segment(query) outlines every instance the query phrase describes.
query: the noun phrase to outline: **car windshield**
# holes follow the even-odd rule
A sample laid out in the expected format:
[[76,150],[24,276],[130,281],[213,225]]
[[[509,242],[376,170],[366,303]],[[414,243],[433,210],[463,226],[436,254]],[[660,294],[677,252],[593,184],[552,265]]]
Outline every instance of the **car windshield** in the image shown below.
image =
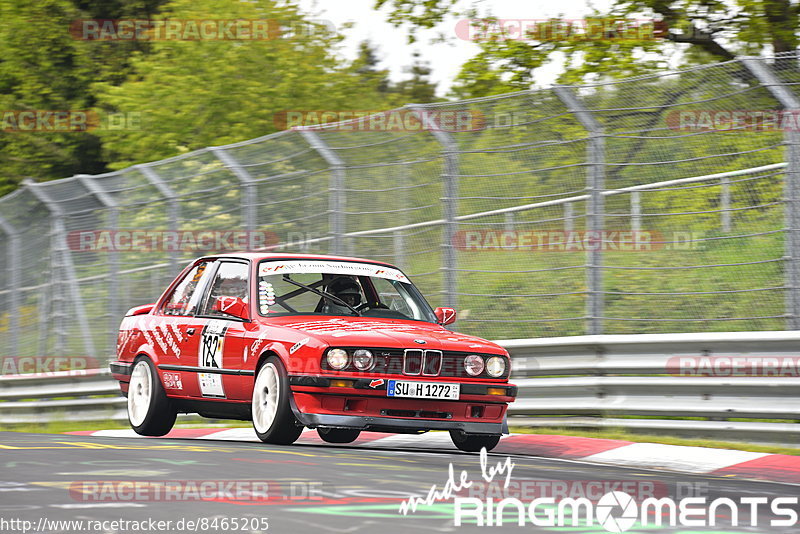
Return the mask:
[[292,314],[342,316],[364,316],[437,322],[430,307],[416,288],[399,270],[389,267],[364,263],[317,260],[265,261],[259,265],[258,294],[259,312],[264,316]]

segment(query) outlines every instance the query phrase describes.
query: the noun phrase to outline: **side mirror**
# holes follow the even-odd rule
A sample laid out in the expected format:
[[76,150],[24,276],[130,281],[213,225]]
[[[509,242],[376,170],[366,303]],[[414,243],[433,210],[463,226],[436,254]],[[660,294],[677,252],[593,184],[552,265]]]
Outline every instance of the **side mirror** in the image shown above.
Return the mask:
[[143,305],[131,308],[126,314],[126,316],[135,316],[149,314],[155,305],[154,303],[152,304]]
[[238,297],[226,296],[216,297],[212,306],[212,311],[236,317],[245,320],[249,320],[248,307],[244,300]]
[[434,311],[437,321],[441,325],[448,325],[454,323],[456,320],[457,315],[455,309],[447,307],[437,307]]

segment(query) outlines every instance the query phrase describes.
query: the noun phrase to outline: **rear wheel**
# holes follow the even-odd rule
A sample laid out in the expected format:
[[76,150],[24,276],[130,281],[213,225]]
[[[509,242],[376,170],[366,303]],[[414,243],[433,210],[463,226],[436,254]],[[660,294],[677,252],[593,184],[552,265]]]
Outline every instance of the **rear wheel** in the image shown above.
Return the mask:
[[317,428],[317,433],[323,441],[330,443],[336,443],[340,444],[353,442],[360,436],[360,430],[356,429],[323,428]]
[[266,443],[279,444],[290,444],[296,441],[304,428],[299,426],[292,412],[289,400],[290,394],[287,374],[279,358],[275,356],[269,356],[257,371],[254,386],[252,398],[252,416],[254,429],[259,439]]
[[481,434],[466,434],[460,431],[450,430],[450,436],[455,446],[459,449],[466,452],[479,452],[482,448],[486,448],[487,452],[495,448],[500,441],[501,435]]
[[163,436],[171,430],[175,422],[178,413],[166,395],[153,363],[147,357],[141,357],[134,362],[129,387],[127,401],[127,409],[130,425],[138,434],[148,436]]

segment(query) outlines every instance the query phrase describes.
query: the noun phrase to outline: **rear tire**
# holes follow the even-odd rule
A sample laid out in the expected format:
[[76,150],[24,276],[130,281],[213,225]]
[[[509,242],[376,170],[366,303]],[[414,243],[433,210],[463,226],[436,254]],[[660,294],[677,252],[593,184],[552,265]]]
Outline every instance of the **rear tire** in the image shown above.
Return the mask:
[[281,361],[277,356],[269,356],[257,370],[255,379],[251,405],[254,430],[261,441],[266,443],[286,445],[295,442],[302,432],[303,427],[298,424],[290,405],[290,392],[287,374]]
[[501,435],[479,434],[466,434],[460,431],[450,430],[450,436],[455,446],[459,449],[466,452],[479,452],[482,448],[486,448],[487,452],[495,448],[500,441]]
[[359,437],[361,431],[357,429],[325,428],[317,428],[317,432],[320,438],[325,442],[339,444],[351,443]]
[[162,436],[168,433],[174,425],[177,415],[177,411],[166,395],[155,367],[148,357],[138,357],[133,364],[127,399],[127,407],[129,423],[136,433],[146,436]]

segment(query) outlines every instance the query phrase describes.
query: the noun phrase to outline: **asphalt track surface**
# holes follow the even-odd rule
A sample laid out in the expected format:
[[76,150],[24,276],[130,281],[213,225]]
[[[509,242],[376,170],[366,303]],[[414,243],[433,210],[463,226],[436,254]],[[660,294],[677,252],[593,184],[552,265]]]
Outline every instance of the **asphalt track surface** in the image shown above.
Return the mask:
[[[401,502],[410,495],[425,497],[434,483],[441,490],[448,479],[448,466],[452,464],[457,482],[461,470],[466,471],[473,496],[490,497],[503,486],[505,474],[497,473],[492,487],[481,486],[480,456],[437,447],[415,448],[406,442],[396,448],[371,449],[366,446],[307,442],[286,447],[250,442],[197,439],[129,438],[14,433],[0,432],[0,533],[39,532],[65,533],[222,532],[405,534],[435,532],[526,532],[603,533],[609,531],[597,523],[563,527],[517,526],[515,512],[506,512],[503,526],[453,525],[453,500],[418,506],[417,511],[403,516],[398,511]],[[510,459],[514,464],[509,492],[526,504],[533,498],[568,486],[570,495],[603,483],[606,489],[634,488],[634,492],[655,488],[658,496],[686,497],[689,492],[712,499],[726,496],[738,502],[743,497],[797,497],[800,487],[794,485],[593,465],[571,461],[489,453],[487,469]],[[777,517],[765,509],[757,514],[759,527],[730,526],[732,518],[725,508],[718,509],[716,527],[657,526],[638,523],[626,532],[799,532],[798,527],[769,527],[769,520]],[[220,493],[211,500],[197,499],[187,481],[221,483],[236,481],[251,484],[262,482],[270,486],[267,494]],[[172,483],[183,489],[167,499],[147,493],[136,498],[123,490],[134,480],[139,488]],[[105,529],[88,530],[91,521],[104,521]],[[114,520],[143,521],[153,523],[121,525]],[[60,520],[84,521],[80,524],[56,524]],[[745,512],[739,521],[747,525],[751,518]],[[521,485],[537,495],[519,493]],[[157,525],[158,521],[172,521],[171,526]],[[192,529],[186,528],[189,521],[197,522]]]

